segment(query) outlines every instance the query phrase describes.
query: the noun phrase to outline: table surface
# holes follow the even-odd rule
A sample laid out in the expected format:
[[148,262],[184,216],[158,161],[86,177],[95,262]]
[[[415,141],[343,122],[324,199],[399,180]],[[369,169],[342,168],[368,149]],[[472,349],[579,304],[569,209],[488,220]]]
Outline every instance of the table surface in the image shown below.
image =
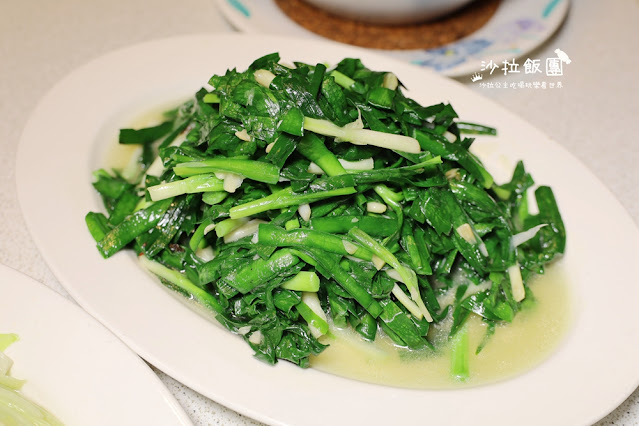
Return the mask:
[[[235,31],[219,13],[212,0],[156,0],[152,3],[144,0],[58,0],[54,2],[43,0],[20,1],[0,0],[0,230],[0,262],[26,274],[68,297],[40,255],[28,231],[18,203],[15,185],[15,158],[20,135],[28,117],[44,92],[75,68],[111,50],[153,39],[193,33]],[[460,82],[518,114],[560,143],[595,173],[620,201],[635,222],[639,224],[639,151],[635,144],[635,120],[639,112],[639,58],[636,54],[639,43],[639,0],[618,0],[611,2],[596,0],[573,0],[570,12],[564,24],[550,40],[527,56],[531,58],[550,58],[557,47],[568,53],[573,61],[561,80],[563,87],[550,90],[506,88],[498,89],[471,82],[469,77],[459,78]],[[195,424],[254,425],[258,423],[204,397],[159,371],[153,369],[182,405]],[[622,405],[599,422],[598,426],[639,424],[639,390],[636,390]],[[483,81],[502,85],[519,80],[501,73]]]

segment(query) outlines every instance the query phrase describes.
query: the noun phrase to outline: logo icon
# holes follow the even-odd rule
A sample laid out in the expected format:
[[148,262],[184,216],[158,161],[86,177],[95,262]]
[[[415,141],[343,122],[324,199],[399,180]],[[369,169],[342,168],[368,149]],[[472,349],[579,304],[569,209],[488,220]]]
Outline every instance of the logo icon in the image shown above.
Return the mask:
[[569,64],[571,63],[571,59],[569,57],[565,52],[558,48],[554,51],[557,55],[558,58],[563,62],[567,64]]

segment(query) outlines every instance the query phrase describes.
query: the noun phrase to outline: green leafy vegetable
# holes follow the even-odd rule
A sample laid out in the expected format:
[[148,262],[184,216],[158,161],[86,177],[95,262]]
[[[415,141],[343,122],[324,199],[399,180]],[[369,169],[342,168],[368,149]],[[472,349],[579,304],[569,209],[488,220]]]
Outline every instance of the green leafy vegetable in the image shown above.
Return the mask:
[[465,323],[472,314],[487,322],[489,332],[475,353],[482,349],[498,324],[511,322],[527,299],[529,278],[564,252],[566,233],[552,189],[543,185],[534,190],[538,214],[529,213],[527,195],[535,183],[520,161],[509,182],[498,184],[470,149],[474,140],[463,134],[496,134],[495,128],[460,121],[451,104],[422,105],[407,97],[394,73],[368,70],[358,59],[345,59],[329,70],[326,65],[295,63],[295,67],[281,65],[277,52],[257,59],[244,73],[233,68],[208,80],[212,90],[201,89],[191,100],[165,116],[165,121],[146,129],[122,129],[119,142],[143,145],[143,156],[157,152],[156,159],[142,158],[140,175],[97,170],[93,185],[104,201],[105,212],[88,212],[85,223],[105,259],[128,247],[140,255],[140,262],[166,285],[209,308],[226,328],[243,337],[259,359],[273,364],[281,358],[307,368],[312,357],[325,350],[331,327],[352,327],[367,341],[385,335],[407,350],[435,350],[429,330],[449,324],[452,350],[452,376],[467,380],[470,351]]
[[4,334],[0,333],[0,423],[4,425],[26,425],[59,426],[64,425],[55,416],[41,406],[32,401],[23,395],[20,391],[23,385],[27,381],[13,377],[10,373],[13,362],[4,352],[8,346],[18,340],[18,336],[12,333]]

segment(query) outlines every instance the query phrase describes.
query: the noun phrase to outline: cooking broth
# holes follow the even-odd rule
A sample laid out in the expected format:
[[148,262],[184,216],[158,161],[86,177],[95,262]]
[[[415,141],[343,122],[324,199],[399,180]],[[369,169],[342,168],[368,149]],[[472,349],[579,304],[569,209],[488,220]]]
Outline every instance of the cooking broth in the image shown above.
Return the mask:
[[530,286],[537,302],[519,312],[512,323],[498,326],[488,342],[479,354],[474,353],[486,333],[486,326],[477,315],[471,314],[467,324],[470,344],[470,379],[463,383],[451,377],[450,346],[446,345],[435,352],[427,349],[419,351],[405,351],[398,348],[388,337],[377,338],[375,342],[366,342],[354,330],[334,330],[335,339],[325,342],[331,345],[310,363],[314,368],[337,375],[367,382],[408,388],[431,389],[443,389],[481,385],[505,379],[530,370],[548,358],[558,346],[570,323],[571,313],[568,286],[559,264],[547,268],[546,273],[534,278]]

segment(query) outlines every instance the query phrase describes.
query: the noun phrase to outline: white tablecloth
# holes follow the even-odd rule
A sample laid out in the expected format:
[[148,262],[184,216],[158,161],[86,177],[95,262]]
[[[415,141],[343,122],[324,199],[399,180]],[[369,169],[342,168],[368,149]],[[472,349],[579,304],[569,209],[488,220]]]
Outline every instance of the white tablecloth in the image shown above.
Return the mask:
[[[153,39],[193,33],[234,31],[217,10],[212,0],[126,0],[56,0],[0,1],[0,262],[32,277],[68,297],[41,257],[27,229],[18,204],[15,186],[15,157],[21,131],[42,94],[68,73],[85,62],[117,48]],[[592,170],[617,197],[635,220],[639,224],[639,153],[634,130],[639,112],[639,0],[574,0],[565,24],[549,41],[527,56],[534,58],[549,58],[557,47],[568,53],[572,61],[560,80],[564,87],[550,90],[517,88],[497,89],[471,82],[469,77],[461,78],[461,82],[517,113],[559,142]],[[228,425],[259,424],[202,396],[160,372],[156,371],[197,425],[221,424]],[[639,390],[597,425],[639,425]],[[508,84],[521,80],[495,72],[486,82]]]

